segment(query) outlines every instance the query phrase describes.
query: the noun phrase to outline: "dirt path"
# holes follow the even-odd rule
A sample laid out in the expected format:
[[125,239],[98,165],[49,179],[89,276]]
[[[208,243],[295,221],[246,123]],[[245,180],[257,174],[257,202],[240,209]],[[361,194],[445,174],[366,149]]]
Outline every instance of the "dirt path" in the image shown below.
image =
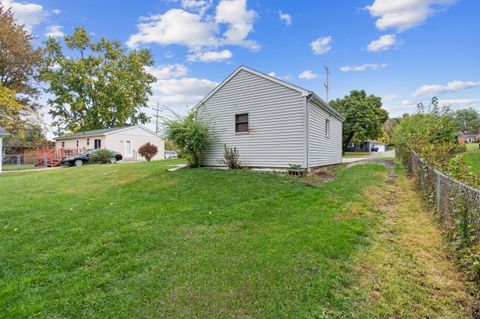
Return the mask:
[[[421,199],[404,172],[396,168],[392,160],[376,160],[373,162],[383,164],[389,169],[389,175],[384,186],[369,190],[366,195],[375,210],[383,213],[383,220],[377,228],[371,245],[359,253],[355,260],[358,282],[352,290],[352,298],[357,300],[358,306],[353,317],[378,318],[472,318],[472,299],[468,292],[464,279],[447,257],[447,252],[443,244],[441,234],[431,214],[423,209]],[[362,298],[356,297],[366,293],[367,296]],[[351,163],[357,165],[362,163]]]

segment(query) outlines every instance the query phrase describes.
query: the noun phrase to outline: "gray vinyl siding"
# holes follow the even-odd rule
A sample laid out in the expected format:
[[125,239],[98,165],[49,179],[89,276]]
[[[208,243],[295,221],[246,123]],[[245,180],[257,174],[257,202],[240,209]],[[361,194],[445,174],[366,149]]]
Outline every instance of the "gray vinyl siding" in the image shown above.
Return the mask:
[[[219,166],[218,160],[223,159],[223,145],[226,144],[230,147],[237,147],[240,155],[240,160],[243,166],[258,167],[284,168],[291,164],[299,164],[305,167],[305,98],[299,92],[244,70],[241,70],[203,104],[198,109],[197,118],[209,126],[214,140],[209,150],[204,153],[202,160],[202,165],[213,166]],[[249,133],[235,133],[235,114],[249,113]]]
[[[308,154],[310,167],[314,167],[341,163],[342,159],[342,122],[314,103],[310,101],[308,109],[309,113],[308,119],[309,123],[309,132],[308,137],[309,143]],[[330,134],[327,138],[325,132],[326,119],[330,119]]]

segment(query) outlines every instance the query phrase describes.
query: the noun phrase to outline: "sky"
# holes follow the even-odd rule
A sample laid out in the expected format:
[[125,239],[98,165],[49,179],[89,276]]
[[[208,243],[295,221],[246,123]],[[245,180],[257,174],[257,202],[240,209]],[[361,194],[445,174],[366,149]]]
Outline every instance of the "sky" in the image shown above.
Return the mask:
[[380,96],[391,117],[414,112],[418,102],[428,103],[434,95],[439,97],[441,104],[453,108],[473,107],[480,111],[480,24],[478,20],[480,12],[480,0],[347,0],[329,1],[307,0],[169,0],[132,1],[92,0],[73,1],[45,0],[0,0],[6,7],[11,7],[18,22],[22,23],[37,36],[36,44],[41,46],[49,35],[61,39],[63,35],[72,33],[75,27],[85,27],[96,41],[102,36],[120,41],[129,49],[150,47],[156,64],[149,71],[157,77],[149,104],[153,107],[158,103],[184,114],[227,76],[242,64],[313,91],[325,99],[325,64],[330,68],[329,99],[341,98],[354,89],[364,89],[369,94]]

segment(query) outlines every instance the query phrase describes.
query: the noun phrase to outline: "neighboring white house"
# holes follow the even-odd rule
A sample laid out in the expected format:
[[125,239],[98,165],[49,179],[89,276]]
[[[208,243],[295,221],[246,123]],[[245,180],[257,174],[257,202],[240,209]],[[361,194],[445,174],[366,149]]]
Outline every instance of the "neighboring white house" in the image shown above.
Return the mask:
[[127,127],[111,128],[80,132],[59,137],[56,138],[56,149],[78,150],[99,149],[108,149],[122,154],[124,160],[138,160],[143,158],[138,153],[138,149],[144,144],[148,142],[158,147],[158,152],[153,160],[164,159],[164,155],[165,145],[164,140],[161,136],[141,125],[136,125]]
[[10,135],[0,126],[0,174],[2,173],[3,155],[4,157],[3,150],[3,137]]
[[204,98],[195,108],[197,119],[209,127],[213,138],[213,143],[202,157],[202,166],[220,166],[218,161],[223,158],[224,144],[238,149],[242,166],[265,168],[288,168],[291,163],[306,169],[341,163],[342,159],[342,124],[344,117],[314,93],[242,65],[237,69]]

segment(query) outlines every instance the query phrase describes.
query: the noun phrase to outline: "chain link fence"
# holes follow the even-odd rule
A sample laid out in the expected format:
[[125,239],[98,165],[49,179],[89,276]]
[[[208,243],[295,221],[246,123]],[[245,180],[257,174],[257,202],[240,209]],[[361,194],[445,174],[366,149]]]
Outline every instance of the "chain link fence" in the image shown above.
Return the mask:
[[39,165],[36,152],[32,151],[26,152],[5,154],[3,157],[2,164],[3,171],[8,171],[23,170],[28,169],[43,168],[43,165]]
[[[456,258],[461,266],[466,270],[472,280],[477,284],[480,290],[480,190],[459,182],[432,167],[423,161],[413,150],[412,152],[405,157],[410,173],[415,177],[427,203],[436,208],[435,212],[443,227],[448,242],[451,246]],[[480,312],[480,302],[478,306]]]

